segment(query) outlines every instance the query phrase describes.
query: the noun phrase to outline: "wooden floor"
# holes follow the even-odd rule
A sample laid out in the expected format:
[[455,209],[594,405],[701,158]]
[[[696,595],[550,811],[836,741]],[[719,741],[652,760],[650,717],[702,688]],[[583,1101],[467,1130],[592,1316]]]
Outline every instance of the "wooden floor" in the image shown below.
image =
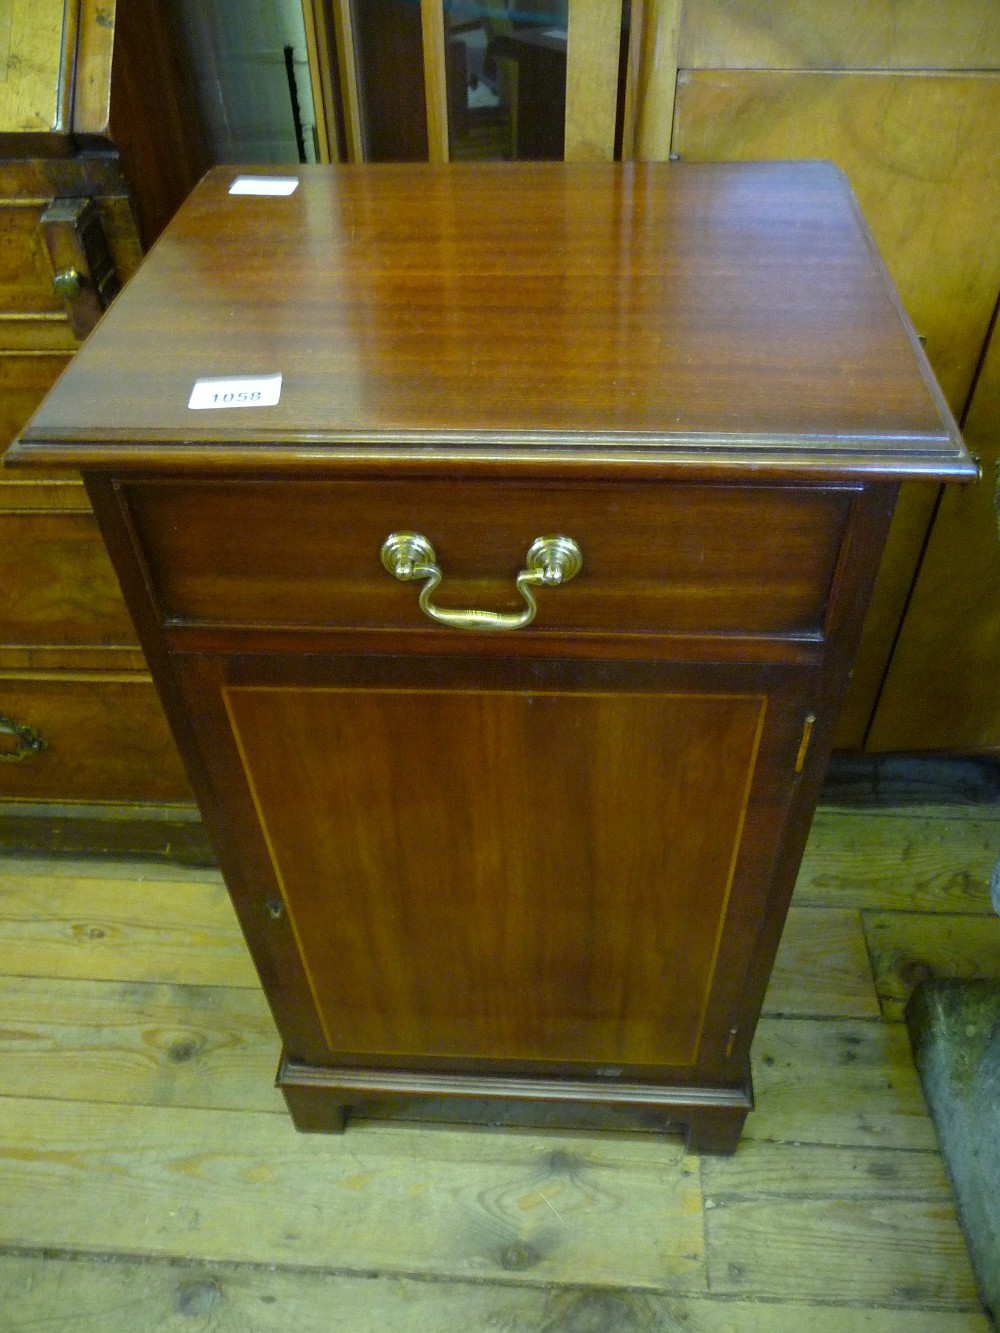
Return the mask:
[[399,1120],[354,1122],[341,1139],[296,1136],[271,1085],[279,1044],[219,879],[211,870],[6,858],[0,876],[0,1330],[142,1331],[146,1330],[461,1333],[612,1333],[683,1329],[687,1333],[964,1333],[987,1328],[900,1019],[909,990],[928,973],[1000,975],[1000,923],[990,911],[988,878],[1000,844],[1000,808],[995,793],[885,785],[820,809],[754,1051],[758,1104],[736,1157],[727,1161],[686,1156],[679,1141],[662,1135],[421,1126]]

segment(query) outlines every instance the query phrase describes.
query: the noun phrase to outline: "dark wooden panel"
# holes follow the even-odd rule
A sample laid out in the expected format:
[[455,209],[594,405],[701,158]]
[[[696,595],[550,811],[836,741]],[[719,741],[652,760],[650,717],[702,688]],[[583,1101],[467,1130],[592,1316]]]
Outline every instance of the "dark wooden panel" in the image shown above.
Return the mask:
[[[188,54],[183,50],[173,7],[150,0],[129,0],[115,5],[110,96],[87,98],[81,81],[75,88],[74,127],[78,132],[106,134],[121,155],[123,176],[128,181],[138,217],[137,235],[145,249],[152,244],[211,162]],[[99,44],[105,0],[82,0],[80,61],[85,63],[88,50]]]
[[[47,744],[44,750],[18,762],[0,763],[0,787],[4,800],[110,802],[188,802],[192,796],[153,686],[144,676],[123,677],[0,674],[0,714],[37,731]],[[17,745],[10,736],[2,735],[0,745],[7,754]]]
[[17,511],[0,513],[0,639],[9,644],[115,645],[130,646],[136,643],[134,631],[93,516],[88,513],[42,513]]
[[878,577],[865,621],[852,679],[839,720],[835,743],[839,749],[859,751],[863,748],[894,640],[904,613],[920,556],[941,490],[941,486],[928,482],[909,482],[902,486],[882,556]]
[[332,1050],[362,1053],[689,1065],[695,1063],[764,709],[763,698],[536,692],[244,689],[228,689],[226,700]]
[[113,859],[128,861],[153,859],[168,863],[210,867],[216,862],[195,805],[168,805],[118,806],[107,804],[57,804],[46,802],[0,802],[0,853],[37,853],[48,856],[99,857],[106,862]]
[[371,162],[427,161],[428,143],[420,6],[404,0],[368,0],[352,7],[358,92],[365,160]]
[[583,551],[584,570],[571,584],[539,592],[539,628],[605,633],[728,632],[791,634],[819,633],[853,493],[850,489],[827,489],[622,486],[533,487],[513,483],[384,481],[376,482],[141,484],[126,490],[133,520],[165,616],[222,623],[420,628],[431,625],[416,605],[421,584],[397,582],[382,568],[378,554],[385,537],[400,529],[420,532],[431,541],[445,577],[433,600],[444,606],[517,612],[523,605],[514,582],[534,538],[559,532],[575,539]]

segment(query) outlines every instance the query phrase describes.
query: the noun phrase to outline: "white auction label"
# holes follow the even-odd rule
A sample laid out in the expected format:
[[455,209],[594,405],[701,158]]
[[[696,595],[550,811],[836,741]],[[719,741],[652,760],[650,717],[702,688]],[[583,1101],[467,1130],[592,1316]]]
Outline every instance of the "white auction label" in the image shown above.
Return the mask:
[[267,376],[239,378],[212,378],[200,379],[195,382],[188,403],[188,409],[216,409],[245,407],[250,408],[276,405],[279,401],[282,383],[282,374]]
[[295,191],[299,183],[298,178],[241,175],[234,180],[229,190],[229,195],[288,196]]

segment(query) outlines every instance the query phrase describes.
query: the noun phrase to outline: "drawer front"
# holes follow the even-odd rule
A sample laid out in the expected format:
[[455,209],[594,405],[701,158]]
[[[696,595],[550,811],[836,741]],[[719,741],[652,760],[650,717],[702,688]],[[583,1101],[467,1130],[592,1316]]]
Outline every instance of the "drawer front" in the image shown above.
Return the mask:
[[21,203],[5,201],[0,212],[0,309],[5,313],[20,315],[49,314],[64,316],[64,302],[54,289],[52,268],[46,249],[40,220],[49,201]]
[[0,352],[11,355],[40,354],[52,355],[61,353],[67,358],[79,348],[80,340],[74,336],[71,326],[65,316],[53,314],[49,316],[24,316],[10,315],[0,318]]
[[380,549],[387,535],[401,529],[420,533],[432,543],[444,578],[433,599],[440,607],[515,612],[524,607],[514,583],[530,545],[539,535],[564,534],[576,540],[583,554],[583,572],[569,584],[538,591],[537,629],[577,634],[624,635],[687,633],[771,635],[819,635],[854,491],[836,488],[731,487],[702,485],[537,485],[505,482],[392,480],[355,482],[141,482],[124,487],[132,521],[164,620],[226,625],[359,627],[382,630],[431,628],[432,623],[418,608],[419,585],[395,581],[381,566]]
[[0,513],[0,642],[16,645],[54,645],[135,646],[136,638],[111,565],[91,512],[49,513],[14,511]]
[[69,361],[67,355],[28,352],[22,355],[0,355],[0,456],[4,452],[11,441],[21,430]]
[[[106,802],[132,801],[173,802],[193,799],[154,688],[146,676],[103,678],[0,673],[0,775],[0,794],[4,800]],[[35,735],[44,745],[36,749]]]

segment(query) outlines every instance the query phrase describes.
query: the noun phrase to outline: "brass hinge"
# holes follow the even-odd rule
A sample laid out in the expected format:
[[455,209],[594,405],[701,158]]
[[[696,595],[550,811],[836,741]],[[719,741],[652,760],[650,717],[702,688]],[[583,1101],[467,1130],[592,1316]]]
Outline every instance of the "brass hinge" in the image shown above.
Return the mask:
[[815,714],[809,713],[804,720],[801,740],[795,763],[795,773],[802,773],[816,718]]
[[738,1035],[738,1028],[735,1027],[730,1030],[725,1050],[725,1058],[729,1059],[732,1057]]

